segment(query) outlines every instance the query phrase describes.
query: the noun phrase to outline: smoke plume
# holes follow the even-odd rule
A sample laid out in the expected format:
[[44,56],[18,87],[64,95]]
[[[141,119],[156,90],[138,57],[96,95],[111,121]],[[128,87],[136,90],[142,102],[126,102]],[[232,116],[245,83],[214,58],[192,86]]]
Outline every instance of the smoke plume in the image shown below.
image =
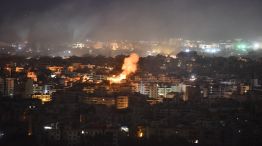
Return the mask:
[[135,53],[131,53],[133,54],[130,54],[130,56],[124,59],[124,64],[122,66],[122,73],[120,75],[109,77],[108,80],[112,83],[119,83],[123,80],[127,78],[126,77],[132,73],[135,73],[137,69],[137,64],[139,60],[139,56]]

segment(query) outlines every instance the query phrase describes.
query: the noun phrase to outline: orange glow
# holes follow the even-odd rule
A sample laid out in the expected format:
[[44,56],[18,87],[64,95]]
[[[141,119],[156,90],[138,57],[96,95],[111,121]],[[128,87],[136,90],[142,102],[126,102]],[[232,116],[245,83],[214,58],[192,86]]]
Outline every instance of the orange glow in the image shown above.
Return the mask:
[[139,60],[139,56],[135,53],[132,53],[130,56],[124,59],[124,64],[122,66],[122,72],[121,74],[116,76],[117,75],[112,75],[114,76],[110,77],[106,79],[110,81],[110,83],[121,83],[122,80],[126,79],[129,74],[134,73],[136,72],[137,68],[137,64]]
[[16,72],[20,73],[25,69],[23,67],[16,67]]
[[121,74],[117,76],[116,75],[112,75],[114,76],[108,78],[108,79],[110,82],[111,83],[121,83],[122,80],[126,79],[126,75],[122,73]]
[[28,72],[27,75],[27,77],[31,79],[36,82],[37,80],[37,76],[35,72]]
[[141,129],[139,129],[137,133],[137,137],[139,138],[143,138],[144,136],[144,131]]
[[51,101],[52,99],[51,95],[32,95],[32,98],[35,99],[40,99],[42,102],[42,104],[46,103]]
[[51,66],[47,67],[48,69],[49,70],[53,72],[59,72],[64,68],[61,66]]
[[141,138],[143,137],[143,133],[141,131],[139,134],[140,139]]

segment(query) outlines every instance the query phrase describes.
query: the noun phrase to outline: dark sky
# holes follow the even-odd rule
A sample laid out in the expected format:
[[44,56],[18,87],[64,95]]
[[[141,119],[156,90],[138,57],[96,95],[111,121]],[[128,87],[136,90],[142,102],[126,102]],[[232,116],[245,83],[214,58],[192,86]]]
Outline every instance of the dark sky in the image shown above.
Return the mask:
[[210,40],[238,38],[254,38],[262,36],[262,0],[0,0],[0,41],[27,40],[34,41],[69,41],[82,40],[87,38],[94,39],[125,39],[140,40],[138,39],[150,40],[163,39],[171,37],[182,37],[192,39],[203,39]]

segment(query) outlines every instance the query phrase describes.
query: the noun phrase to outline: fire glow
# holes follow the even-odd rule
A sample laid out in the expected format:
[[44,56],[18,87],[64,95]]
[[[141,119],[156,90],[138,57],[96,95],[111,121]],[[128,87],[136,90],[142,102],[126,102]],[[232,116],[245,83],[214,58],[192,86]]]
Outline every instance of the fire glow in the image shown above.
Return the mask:
[[119,75],[114,75],[111,77],[110,77],[106,79],[110,81],[110,83],[121,83],[121,81],[127,78],[127,76],[131,74],[131,73],[135,73],[137,69],[137,64],[139,60],[139,56],[135,53],[131,53],[133,54],[130,54],[130,56],[124,59],[124,64],[122,66],[122,73]]

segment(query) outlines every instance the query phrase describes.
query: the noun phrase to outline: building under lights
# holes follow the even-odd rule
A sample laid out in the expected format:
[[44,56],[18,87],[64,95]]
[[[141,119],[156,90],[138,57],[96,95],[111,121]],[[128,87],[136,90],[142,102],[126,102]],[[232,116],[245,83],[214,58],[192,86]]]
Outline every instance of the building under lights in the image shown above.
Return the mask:
[[36,94],[32,95],[33,100],[34,99],[38,99],[41,100],[42,104],[44,104],[51,101],[52,99],[51,95],[47,94]]
[[4,95],[2,96],[6,96],[13,97],[14,96],[15,86],[15,78],[6,78],[4,79],[0,78],[0,94]]
[[129,104],[128,97],[129,96],[118,96],[116,99],[116,109],[120,109],[119,110],[123,109],[127,109]]

